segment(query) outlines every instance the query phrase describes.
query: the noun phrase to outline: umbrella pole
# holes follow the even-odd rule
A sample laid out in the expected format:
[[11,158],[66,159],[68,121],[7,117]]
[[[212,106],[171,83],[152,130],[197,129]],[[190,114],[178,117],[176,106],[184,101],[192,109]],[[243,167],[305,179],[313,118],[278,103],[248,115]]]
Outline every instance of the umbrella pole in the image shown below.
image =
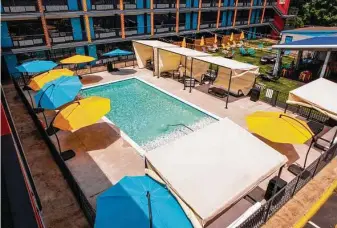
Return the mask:
[[154,227],[153,226],[152,221],[152,210],[151,206],[150,193],[151,192],[147,191],[146,196],[148,200],[148,204],[149,216],[150,228]]
[[308,155],[312,146],[315,141],[314,137],[313,136],[310,144],[310,145],[306,154],[305,161],[304,162],[303,169],[305,169],[307,161]]

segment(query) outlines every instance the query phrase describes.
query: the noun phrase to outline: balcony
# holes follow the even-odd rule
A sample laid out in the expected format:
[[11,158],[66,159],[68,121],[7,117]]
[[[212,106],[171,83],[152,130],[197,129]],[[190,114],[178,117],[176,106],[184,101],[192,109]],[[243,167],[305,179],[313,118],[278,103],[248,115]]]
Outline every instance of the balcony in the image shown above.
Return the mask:
[[136,1],[134,0],[124,0],[124,9],[126,10],[131,9],[135,9],[137,8]]
[[206,0],[204,1],[202,1],[202,8],[215,7],[217,7],[217,1],[211,0],[212,1]]
[[200,25],[200,29],[215,28],[216,28],[216,21],[202,21]]
[[273,0],[271,1],[267,1],[266,4],[268,6],[276,6],[277,5],[277,1]]
[[154,32],[155,34],[166,33],[171,32],[175,32],[175,26],[177,25],[173,24],[162,24],[158,25],[155,25]]
[[296,15],[294,16],[298,15],[299,9],[296,7],[290,7],[288,11],[288,15]]
[[263,21],[265,23],[269,22],[273,22],[274,20],[274,18],[272,17],[265,17]]
[[32,46],[41,46],[46,44],[44,35],[43,34],[41,35],[28,35],[12,36],[13,47],[16,48],[20,48]]
[[119,4],[117,5],[115,1],[111,0],[94,0],[92,1],[91,10],[108,10],[119,9]]
[[238,18],[238,20],[236,20],[235,24],[236,26],[241,25],[248,25],[248,18]]
[[31,12],[37,12],[38,10],[37,2],[35,1],[30,0],[24,1],[15,1],[3,0],[5,1],[1,1],[1,2],[3,9],[3,13],[14,13]]
[[119,37],[121,36],[121,32],[120,28],[103,29],[103,28],[101,29],[95,29],[95,39],[105,39],[110,38]]
[[45,11],[48,12],[54,12],[67,11],[69,10],[67,0],[43,0],[43,2],[44,6],[43,6]]
[[125,27],[125,35],[128,36],[133,36],[138,34],[137,27]]

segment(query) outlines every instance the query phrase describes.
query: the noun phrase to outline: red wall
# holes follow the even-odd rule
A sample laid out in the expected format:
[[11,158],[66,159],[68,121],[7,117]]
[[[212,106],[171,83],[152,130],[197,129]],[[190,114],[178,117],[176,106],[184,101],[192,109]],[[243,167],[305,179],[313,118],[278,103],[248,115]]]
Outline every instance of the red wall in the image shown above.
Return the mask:
[[[274,18],[274,23],[275,27],[279,29],[281,31],[283,30],[285,22],[285,19],[282,19],[276,12]],[[292,0],[285,0],[285,3],[283,4],[279,4],[280,0],[278,0],[277,5],[278,9],[284,14],[287,14],[290,6],[290,1]],[[272,35],[275,36],[279,35],[274,31],[272,31]]]
[[11,132],[8,122],[7,123],[7,118],[4,111],[2,104],[1,105],[1,136],[4,135],[11,133]]
[[280,10],[283,14],[287,14],[288,12],[289,7],[290,5],[290,1],[292,0],[285,0],[285,4],[279,4],[280,0],[278,0],[277,5],[278,9],[280,9]]

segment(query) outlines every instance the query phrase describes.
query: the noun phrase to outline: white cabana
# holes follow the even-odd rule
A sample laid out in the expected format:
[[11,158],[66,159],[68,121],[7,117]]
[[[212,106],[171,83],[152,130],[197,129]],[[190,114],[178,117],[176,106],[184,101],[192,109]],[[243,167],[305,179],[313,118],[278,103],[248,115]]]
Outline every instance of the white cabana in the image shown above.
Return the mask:
[[[159,50],[159,73],[169,71],[178,70],[180,71],[187,76],[191,76],[192,65],[192,61],[193,57],[200,56],[210,56],[212,55],[206,53],[186,48],[178,47],[160,47]],[[204,69],[199,69],[199,67],[197,71],[197,69],[193,70],[193,72],[205,72],[208,68]],[[197,76],[198,75],[193,73],[193,77]]]
[[225,118],[204,128],[180,138],[168,144],[148,152],[146,155],[146,163],[148,168],[156,173],[168,186],[173,193],[178,196],[184,207],[188,206],[188,216],[191,217],[189,212],[193,211],[193,221],[197,220],[200,226],[204,226],[209,224],[247,194],[261,182],[276,172],[287,162],[287,158],[255,137],[247,131],[227,118]]
[[179,47],[175,45],[156,40],[132,40],[133,44],[134,52],[137,60],[138,68],[142,68],[146,67],[146,62],[150,60],[153,64],[154,71],[154,75],[157,75],[158,67],[156,66],[157,62],[158,48],[163,47]]
[[[256,77],[259,73],[259,67],[257,66],[221,57],[209,56],[202,57],[194,57],[193,63],[193,67],[197,65],[199,70],[203,66],[203,68],[209,67],[209,64],[211,64],[219,66],[216,79],[210,87],[210,88],[214,87],[222,89],[227,91],[226,108],[227,108],[229,96],[229,93],[233,94],[237,96],[242,95],[247,95],[253,87],[255,83]],[[194,75],[194,69],[193,71],[193,77]]]
[[336,120],[337,120],[337,100],[336,102],[337,94],[337,84],[326,79],[321,78],[300,87],[289,92],[289,96],[287,102],[287,104],[299,105],[304,106],[315,109]]

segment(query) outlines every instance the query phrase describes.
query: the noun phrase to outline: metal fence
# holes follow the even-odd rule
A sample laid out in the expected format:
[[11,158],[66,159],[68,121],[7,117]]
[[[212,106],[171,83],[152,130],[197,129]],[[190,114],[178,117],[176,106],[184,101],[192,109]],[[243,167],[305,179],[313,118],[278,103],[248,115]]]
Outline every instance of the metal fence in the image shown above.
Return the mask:
[[13,80],[16,89],[20,97],[25,105],[35,124],[38,130],[49,148],[54,160],[60,169],[63,175],[77,200],[89,223],[93,228],[96,214],[95,210],[89,202],[75,178],[60,155],[58,151],[53,143],[49,137],[41,122],[35,113],[32,107],[20,87],[19,82],[22,86],[22,81],[17,80]]
[[330,148],[330,149],[325,152],[304,170],[290,182],[286,186],[281,189],[269,200],[260,208],[242,223],[238,228],[252,228],[259,227],[262,225],[272,216],[287,202],[306,184],[337,155],[337,143]]
[[262,86],[257,86],[260,87],[261,94],[260,95],[260,100],[270,104],[270,105],[275,106],[282,108],[286,108],[287,106],[287,110],[297,114],[308,119],[310,119],[314,120],[318,122],[325,123],[329,118],[328,116],[312,108],[302,106],[298,105],[287,105],[286,101],[287,101],[289,94],[270,88]]

